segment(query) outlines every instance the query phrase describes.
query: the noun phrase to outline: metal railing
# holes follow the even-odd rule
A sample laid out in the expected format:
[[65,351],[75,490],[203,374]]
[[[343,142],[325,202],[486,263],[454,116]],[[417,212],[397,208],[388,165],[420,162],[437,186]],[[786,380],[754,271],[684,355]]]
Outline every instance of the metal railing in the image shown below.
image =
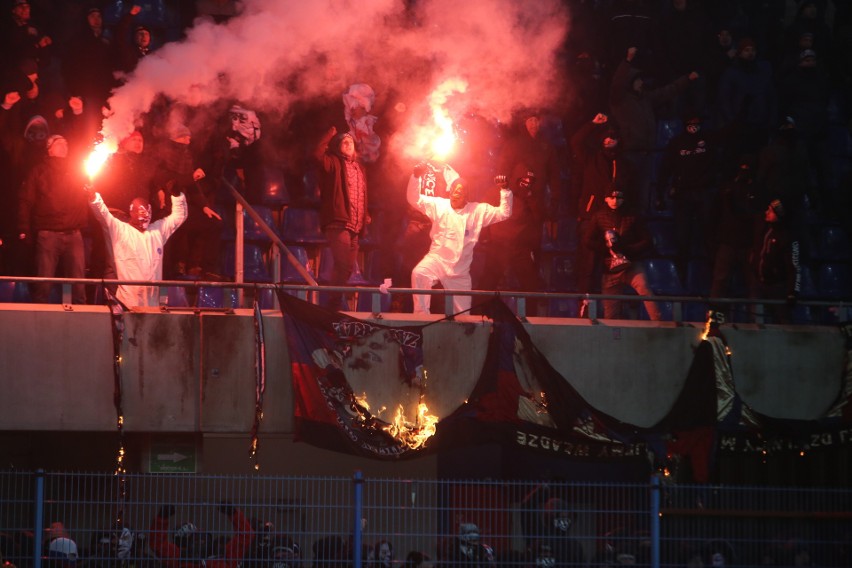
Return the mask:
[[[74,541],[78,561],[88,565],[169,566],[157,535],[184,546],[182,561],[200,563],[206,558],[223,557],[221,545],[238,537],[252,537],[231,565],[321,568],[382,564],[375,554],[385,541],[394,552],[386,568],[405,566],[413,551],[424,554],[440,565],[473,567],[612,566],[632,563],[648,566],[710,566],[714,553],[724,556],[724,566],[791,565],[852,566],[852,489],[799,489],[671,484],[655,474],[646,484],[404,479],[365,479],[358,471],[350,478],[136,474],[25,472],[0,472],[0,553],[19,568],[39,568],[68,549],[50,542],[59,537]],[[191,539],[176,540],[176,532],[189,522],[195,529]],[[173,506],[173,513],[154,526],[164,506]],[[251,530],[239,524],[243,517],[250,521]],[[272,558],[275,549],[287,557]]]
[[[592,320],[600,319],[603,315],[601,304],[603,300],[619,300],[633,307],[626,309],[624,319],[645,319],[639,305],[645,301],[654,301],[665,306],[666,322],[705,322],[706,310],[711,307],[729,315],[728,321],[742,323],[776,323],[766,313],[773,306],[784,306],[785,300],[742,298],[711,298],[691,296],[657,296],[617,295],[553,292],[498,291],[400,288],[393,287],[389,292],[393,296],[424,294],[443,299],[444,316],[453,316],[453,294],[472,296],[474,305],[496,296],[503,298],[521,319],[528,317],[527,305],[532,300],[552,304],[562,301],[569,301],[583,307],[583,315],[567,316],[560,310],[549,310],[540,316],[557,318],[576,317]],[[221,308],[228,309],[252,307],[243,297],[243,292],[250,291],[256,296],[265,291],[282,290],[306,300],[317,302],[321,292],[343,292],[352,296],[369,295],[368,309],[357,310],[353,304],[349,311],[364,311],[377,315],[390,312],[382,307],[388,305],[389,296],[377,287],[304,285],[273,283],[182,280],[145,281],[49,278],[0,276],[0,287],[5,283],[23,285],[34,283],[55,284],[61,286],[61,294],[54,303],[60,303],[67,309],[73,309],[71,302],[72,284],[80,284],[100,288],[106,285],[156,285],[160,287],[160,305],[164,310],[199,307],[194,305],[184,306],[169,305],[167,289],[171,287],[181,288],[195,295],[201,290],[222,289],[240,294],[224,294]],[[797,319],[794,314],[792,322],[816,325],[833,325],[849,321],[852,314],[852,301],[801,300],[795,305],[806,317]],[[278,306],[271,292],[262,307],[271,309]],[[8,302],[26,303],[19,299],[12,299]]]

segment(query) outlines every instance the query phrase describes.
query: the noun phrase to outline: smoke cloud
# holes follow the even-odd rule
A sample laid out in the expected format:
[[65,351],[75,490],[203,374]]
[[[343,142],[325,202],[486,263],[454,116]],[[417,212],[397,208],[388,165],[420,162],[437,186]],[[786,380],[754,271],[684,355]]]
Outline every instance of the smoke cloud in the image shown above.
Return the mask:
[[[429,119],[429,93],[449,77],[458,77],[468,85],[465,91],[454,94],[446,100],[449,113],[476,112],[489,119],[506,121],[518,106],[552,106],[561,90],[562,75],[557,56],[569,27],[569,14],[560,0],[309,0],[245,0],[240,15],[223,24],[198,18],[183,41],[166,45],[145,58],[108,101],[113,114],[104,120],[102,131],[106,139],[119,140],[134,130],[135,125],[162,94],[173,102],[195,108],[209,106],[221,100],[240,101],[244,106],[283,117],[300,102],[318,98],[338,99],[351,83],[366,82],[377,92],[377,106],[396,110],[394,123],[406,129],[406,122]],[[317,125],[318,132],[328,125]]]

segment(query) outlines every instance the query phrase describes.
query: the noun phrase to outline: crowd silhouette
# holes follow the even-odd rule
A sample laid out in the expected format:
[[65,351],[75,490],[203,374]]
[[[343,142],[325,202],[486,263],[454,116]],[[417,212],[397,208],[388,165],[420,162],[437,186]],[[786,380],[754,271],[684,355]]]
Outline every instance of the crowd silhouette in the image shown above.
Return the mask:
[[[827,0],[773,2],[674,0],[563,1],[573,23],[560,52],[565,89],[550,108],[531,108],[520,100],[513,121],[495,124],[473,110],[454,119],[463,150],[437,167],[443,192],[463,178],[472,201],[500,205],[493,176],[506,176],[515,204],[512,218],[483,229],[469,260],[470,288],[476,290],[626,294],[690,296],[706,300],[687,316],[699,321],[715,297],[783,300],[785,305],[766,310],[767,322],[825,322],[833,316],[800,305],[800,300],[848,301],[852,294],[852,206],[852,10],[846,3]],[[405,201],[406,185],[414,165],[393,155],[388,141],[396,125],[384,93],[373,91],[369,77],[350,77],[350,87],[337,97],[297,103],[287,118],[234,101],[221,101],[205,107],[203,129],[195,110],[161,97],[108,163],[94,185],[115,218],[126,221],[134,197],[151,202],[152,222],[170,215],[170,194],[187,196],[188,218],[163,247],[163,279],[234,280],[235,203],[228,187],[235,187],[321,284],[414,287],[441,279],[412,278],[412,271],[429,252],[433,220]],[[130,79],[139,61],[183,37],[197,15],[225,21],[240,14],[236,2],[138,1],[67,2],[4,0],[0,49],[0,275],[115,278],[114,254],[95,216],[87,209],[75,168],[93,147],[110,93]],[[273,282],[270,236],[246,217],[244,259],[246,281]],[[581,316],[584,303],[529,300],[527,315]],[[614,197],[643,235],[641,246],[628,246],[632,237],[613,224]],[[4,298],[48,302],[58,297],[46,286],[4,290]],[[322,293],[318,301],[338,310],[364,308],[358,298]],[[664,320],[665,302],[637,304],[635,316]],[[387,310],[415,311],[412,299],[391,296]],[[103,302],[96,290],[75,289],[73,302]],[[347,136],[355,145],[350,169],[338,149]],[[725,305],[731,318],[753,322],[754,312]],[[284,261],[279,282],[304,282]],[[624,317],[610,303],[603,317]],[[614,254],[627,260],[613,268]]]

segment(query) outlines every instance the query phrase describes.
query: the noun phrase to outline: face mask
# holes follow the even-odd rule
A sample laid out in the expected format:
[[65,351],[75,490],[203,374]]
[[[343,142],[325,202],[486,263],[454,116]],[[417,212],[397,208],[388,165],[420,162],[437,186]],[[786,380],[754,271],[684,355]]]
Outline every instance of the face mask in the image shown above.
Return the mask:
[[686,128],[687,132],[691,134],[696,134],[700,129],[700,125],[696,124],[688,124]]
[[560,517],[554,519],[554,528],[561,532],[566,532],[570,529],[572,522],[570,518]]
[[229,114],[232,130],[238,134],[245,140],[248,146],[260,138],[261,132],[260,122],[255,112],[235,106],[230,110]]
[[535,562],[537,568],[552,568],[556,565],[555,558],[551,557],[538,557]]

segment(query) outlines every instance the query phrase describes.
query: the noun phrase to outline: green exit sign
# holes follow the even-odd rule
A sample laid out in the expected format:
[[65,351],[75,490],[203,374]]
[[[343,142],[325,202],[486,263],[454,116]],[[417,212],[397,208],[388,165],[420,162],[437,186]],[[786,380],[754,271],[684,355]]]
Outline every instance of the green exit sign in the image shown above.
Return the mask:
[[163,444],[157,443],[151,445],[149,460],[149,473],[197,473],[197,451],[195,446],[187,444]]

